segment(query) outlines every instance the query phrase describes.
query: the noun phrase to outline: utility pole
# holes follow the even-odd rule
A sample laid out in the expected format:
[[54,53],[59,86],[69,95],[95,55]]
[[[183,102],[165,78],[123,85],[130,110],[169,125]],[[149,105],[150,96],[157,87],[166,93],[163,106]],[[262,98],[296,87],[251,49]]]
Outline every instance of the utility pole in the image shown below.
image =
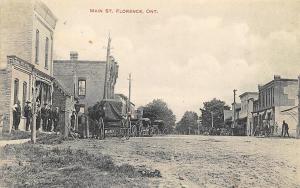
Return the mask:
[[213,129],[214,126],[214,119],[213,114],[214,116],[213,112],[211,112],[212,122],[211,123]]
[[233,91],[234,95],[233,110],[233,115],[234,113],[233,118],[233,127],[235,127],[236,121],[236,91],[238,90],[234,89]]
[[131,113],[131,107],[130,109],[131,99],[131,83],[132,79],[131,76],[131,72],[129,75],[128,81],[129,79],[129,88],[128,103],[128,113]]
[[104,90],[103,99],[107,99],[107,83],[108,71],[110,63],[110,45],[111,41],[110,34],[109,35],[107,49],[106,65],[105,72],[104,88]]

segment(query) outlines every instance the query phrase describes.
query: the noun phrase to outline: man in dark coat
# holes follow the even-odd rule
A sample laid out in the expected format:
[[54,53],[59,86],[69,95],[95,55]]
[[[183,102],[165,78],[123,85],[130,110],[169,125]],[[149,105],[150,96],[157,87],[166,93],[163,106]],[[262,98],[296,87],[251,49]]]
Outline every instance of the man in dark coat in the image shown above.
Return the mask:
[[290,137],[289,132],[289,125],[285,122],[283,120],[284,126],[284,132],[283,136],[284,138],[287,133],[288,137]]
[[54,126],[53,131],[55,132],[59,131],[56,129],[58,129],[59,115],[59,109],[57,106],[52,112],[53,128]]
[[44,105],[41,109],[41,115],[42,123],[42,127],[43,131],[47,131],[47,125],[48,121],[47,118],[48,120],[47,107],[47,103],[44,103]]
[[288,124],[284,121],[283,122],[283,126],[282,124],[283,130],[283,136],[285,137],[287,133],[288,138],[289,136],[289,131],[288,133],[289,128]]
[[47,127],[47,131],[51,132],[52,130],[52,119],[53,121],[52,114],[52,105],[49,105],[47,109],[47,116],[48,114],[47,122],[48,120]]
[[24,107],[24,116],[26,119],[26,131],[29,131],[29,127],[31,122],[32,114],[32,109],[30,105],[31,102],[30,101],[26,101],[26,105]]
[[13,125],[16,131],[17,129],[18,131],[19,123],[20,125],[21,112],[21,108],[20,103],[18,100],[17,102],[13,107]]
[[37,105],[36,114],[37,114],[36,121],[36,130],[39,130],[41,122],[41,110],[40,103],[41,102],[37,101]]

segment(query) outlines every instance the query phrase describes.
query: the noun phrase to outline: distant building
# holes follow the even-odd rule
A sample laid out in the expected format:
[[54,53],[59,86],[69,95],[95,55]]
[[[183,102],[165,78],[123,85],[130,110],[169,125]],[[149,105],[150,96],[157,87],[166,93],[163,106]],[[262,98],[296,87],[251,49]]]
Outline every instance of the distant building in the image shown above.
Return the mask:
[[231,110],[225,110],[223,111],[224,117],[224,123],[225,127],[231,127],[232,126],[233,116],[233,111]]
[[[53,71],[52,66],[54,31],[57,19],[48,7],[40,1],[36,0],[2,0],[0,8],[0,68],[0,117],[1,115],[0,126],[4,132],[10,132],[12,127],[13,120],[12,107],[17,101],[20,101],[22,112],[26,101],[29,100],[33,103],[35,100],[41,103],[52,103],[52,90]],[[19,128],[24,129],[25,123],[24,118],[22,116]],[[33,99],[33,92],[35,92],[36,99]]]
[[[295,136],[296,132],[297,120],[297,108],[295,108],[298,104],[298,79],[285,79],[278,76],[274,76],[274,79],[267,84],[258,86],[259,93],[257,101],[254,101],[253,121],[254,127],[254,133],[258,134],[258,132],[266,126],[270,126],[273,134],[281,134],[281,126],[283,121],[287,122],[289,126],[289,131],[291,135]],[[296,109],[293,111],[287,109]]]
[[252,118],[253,106],[254,101],[258,99],[258,93],[256,92],[245,92],[238,97],[240,97],[241,105],[241,110],[239,116],[239,123],[243,126],[241,127],[246,127],[245,132],[245,134],[249,136],[252,135],[253,131],[253,122]]
[[242,123],[240,116],[241,114],[241,103],[232,103],[232,126],[231,126],[233,130],[233,135],[245,136],[243,135],[245,135],[246,125]]
[[[78,52],[70,52],[70,60],[54,60],[53,67],[54,73],[54,77],[66,88],[68,92],[73,93],[76,98],[79,99],[80,111],[83,113],[87,112],[87,108],[93,105],[104,98],[109,99],[114,98],[114,90],[116,82],[118,75],[118,65],[112,56],[109,55],[109,51],[108,49],[107,60],[105,61],[98,61],[82,60],[78,60]],[[110,46],[110,40],[109,43]]]

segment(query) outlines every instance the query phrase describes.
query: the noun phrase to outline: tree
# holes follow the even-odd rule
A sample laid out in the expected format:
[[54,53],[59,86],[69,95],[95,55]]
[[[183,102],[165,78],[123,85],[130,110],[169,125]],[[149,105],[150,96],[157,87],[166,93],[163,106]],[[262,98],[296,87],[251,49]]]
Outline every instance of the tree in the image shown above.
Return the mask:
[[212,125],[212,115],[213,117],[213,121],[214,127],[218,127],[216,128],[223,127],[224,125],[224,110],[230,110],[230,108],[229,106],[225,104],[225,102],[215,98],[210,101],[202,103],[204,104],[204,105],[203,109],[199,109],[202,111],[202,125],[205,127],[211,127]]
[[180,121],[177,123],[176,128],[177,131],[182,134],[190,134],[191,132],[196,133],[198,129],[198,122],[197,124],[198,117],[197,113],[192,111],[186,111]]
[[176,120],[176,116],[174,115],[172,110],[168,107],[167,103],[160,99],[154,99],[154,100],[145,106],[143,112],[143,117],[148,118],[153,122],[155,120],[163,120],[165,125],[165,127],[168,133],[172,132],[174,128]]

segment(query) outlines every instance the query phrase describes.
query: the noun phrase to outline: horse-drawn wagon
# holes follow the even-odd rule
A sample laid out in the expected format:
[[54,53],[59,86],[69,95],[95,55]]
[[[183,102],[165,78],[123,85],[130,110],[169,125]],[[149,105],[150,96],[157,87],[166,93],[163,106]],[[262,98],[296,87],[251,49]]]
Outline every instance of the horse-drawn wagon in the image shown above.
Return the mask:
[[131,123],[131,116],[128,112],[127,114],[126,108],[122,102],[118,100],[110,99],[104,99],[93,106],[93,107],[89,108],[89,115],[95,125],[94,127],[93,135],[101,139],[103,139],[108,135],[128,138],[133,135],[137,134],[137,129],[135,125]]

